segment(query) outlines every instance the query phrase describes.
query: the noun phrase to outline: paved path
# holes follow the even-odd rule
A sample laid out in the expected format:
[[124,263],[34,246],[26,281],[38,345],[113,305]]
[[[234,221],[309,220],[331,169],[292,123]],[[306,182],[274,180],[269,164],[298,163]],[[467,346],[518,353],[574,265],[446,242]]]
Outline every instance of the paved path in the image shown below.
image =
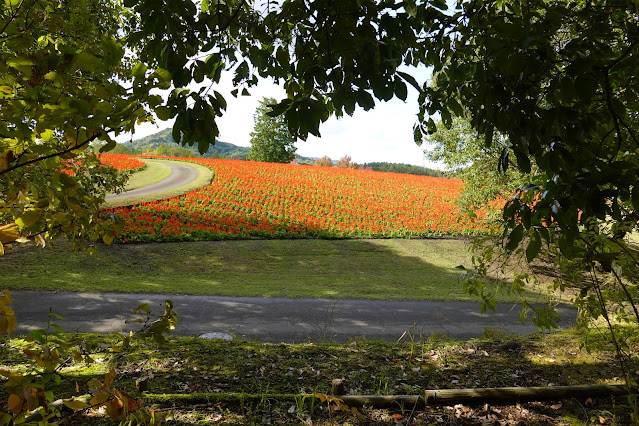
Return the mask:
[[198,170],[187,165],[179,164],[172,162],[162,162],[160,163],[171,168],[172,172],[168,177],[154,184],[133,190],[120,193],[121,194],[110,194],[105,197],[105,200],[114,200],[151,194],[165,191],[186,185],[197,179],[199,174]]
[[[66,331],[106,333],[134,329],[124,321],[136,318],[131,310],[143,303],[149,303],[153,312],[161,313],[164,299],[172,299],[180,320],[174,334],[196,336],[210,332],[229,333],[239,338],[270,342],[302,342],[326,340],[344,342],[353,337],[396,341],[406,330],[427,336],[433,333],[443,333],[465,339],[481,336],[486,328],[521,334],[538,331],[534,326],[521,324],[517,317],[517,306],[500,304],[496,313],[481,314],[476,303],[458,302],[339,300],[195,296],[124,294],[114,294],[13,291],[14,308],[18,316],[18,332],[25,333],[32,329],[45,327],[49,309],[66,318],[60,323]],[[565,320],[562,325],[572,324],[577,313],[573,308],[560,307],[560,314]]]

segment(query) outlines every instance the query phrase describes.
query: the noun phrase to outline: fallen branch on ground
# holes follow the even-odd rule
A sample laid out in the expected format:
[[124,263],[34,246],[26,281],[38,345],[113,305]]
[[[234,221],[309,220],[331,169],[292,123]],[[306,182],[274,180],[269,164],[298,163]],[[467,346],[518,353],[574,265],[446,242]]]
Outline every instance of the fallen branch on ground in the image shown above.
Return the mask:
[[[441,405],[493,403],[509,404],[519,402],[542,401],[572,398],[587,398],[617,396],[623,396],[638,392],[634,389],[631,391],[626,385],[578,385],[576,386],[524,387],[453,389],[425,390],[424,395],[334,395],[348,405],[369,405],[377,407],[383,407],[401,403],[406,403],[414,405]],[[294,401],[296,397],[311,397],[315,395],[272,394],[194,393],[196,394],[144,394],[143,401],[150,403],[162,404],[171,403],[175,404],[214,403],[246,403],[265,399],[278,400],[290,400]]]

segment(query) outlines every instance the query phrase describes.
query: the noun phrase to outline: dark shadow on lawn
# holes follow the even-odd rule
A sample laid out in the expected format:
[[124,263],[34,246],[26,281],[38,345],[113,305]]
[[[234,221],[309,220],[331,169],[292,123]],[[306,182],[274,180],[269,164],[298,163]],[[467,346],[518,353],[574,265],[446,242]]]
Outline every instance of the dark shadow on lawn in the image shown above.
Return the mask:
[[[464,297],[455,267],[442,267],[436,257],[446,257],[447,240],[416,240],[417,244],[403,245],[401,239],[395,246],[372,240],[243,240],[238,241],[102,246],[97,256],[46,249],[37,253],[23,251],[2,260],[4,268],[14,261],[24,265],[25,273],[14,265],[5,269],[21,275],[8,280],[19,288],[32,288],[30,280],[48,280],[50,290],[90,290],[85,293],[14,293],[15,306],[21,332],[45,326],[49,308],[67,319],[60,324],[67,330],[96,332],[125,331],[131,328],[125,321],[133,319],[132,309],[147,302],[160,314],[165,299],[173,300],[180,319],[176,333],[193,336],[209,332],[226,332],[242,338],[273,342],[346,341],[355,336],[395,342],[404,332],[428,335],[432,333],[448,334],[460,338],[470,338],[482,335],[488,328],[514,333],[535,332],[535,327],[521,324],[517,316],[518,310],[513,303],[499,305],[496,311],[482,315],[476,302],[447,302],[425,301],[431,293],[436,299],[450,300]],[[560,306],[565,326],[575,318],[575,310]],[[361,300],[367,297],[379,298],[380,294],[408,300]],[[47,276],[42,268],[51,267],[52,261],[59,270]],[[218,293],[224,296],[180,295],[175,293]],[[25,255],[39,255],[38,262],[24,263]],[[319,297],[302,300],[308,293]],[[144,292],[161,294],[139,294],[118,292]],[[264,280],[271,280],[269,286],[262,286]],[[228,293],[245,297],[223,295]]]

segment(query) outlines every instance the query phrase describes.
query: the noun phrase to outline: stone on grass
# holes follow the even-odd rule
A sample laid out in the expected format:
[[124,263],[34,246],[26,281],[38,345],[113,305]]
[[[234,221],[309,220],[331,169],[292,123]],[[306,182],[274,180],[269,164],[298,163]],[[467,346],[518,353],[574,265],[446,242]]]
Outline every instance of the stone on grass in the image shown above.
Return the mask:
[[208,339],[216,339],[229,340],[233,340],[232,336],[226,333],[216,332],[212,332],[210,333],[206,333],[199,336],[199,338]]

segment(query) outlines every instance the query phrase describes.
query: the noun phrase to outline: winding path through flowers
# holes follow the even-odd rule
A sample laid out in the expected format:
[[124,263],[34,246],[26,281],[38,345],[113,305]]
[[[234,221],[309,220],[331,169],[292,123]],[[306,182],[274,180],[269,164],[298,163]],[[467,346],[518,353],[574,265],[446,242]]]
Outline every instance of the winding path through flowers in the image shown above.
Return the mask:
[[179,164],[174,162],[160,162],[171,169],[171,173],[168,177],[161,181],[144,187],[129,191],[123,192],[119,194],[110,194],[106,196],[106,200],[113,200],[152,194],[169,190],[187,185],[197,179],[199,172],[193,167],[188,165],[188,163]]

